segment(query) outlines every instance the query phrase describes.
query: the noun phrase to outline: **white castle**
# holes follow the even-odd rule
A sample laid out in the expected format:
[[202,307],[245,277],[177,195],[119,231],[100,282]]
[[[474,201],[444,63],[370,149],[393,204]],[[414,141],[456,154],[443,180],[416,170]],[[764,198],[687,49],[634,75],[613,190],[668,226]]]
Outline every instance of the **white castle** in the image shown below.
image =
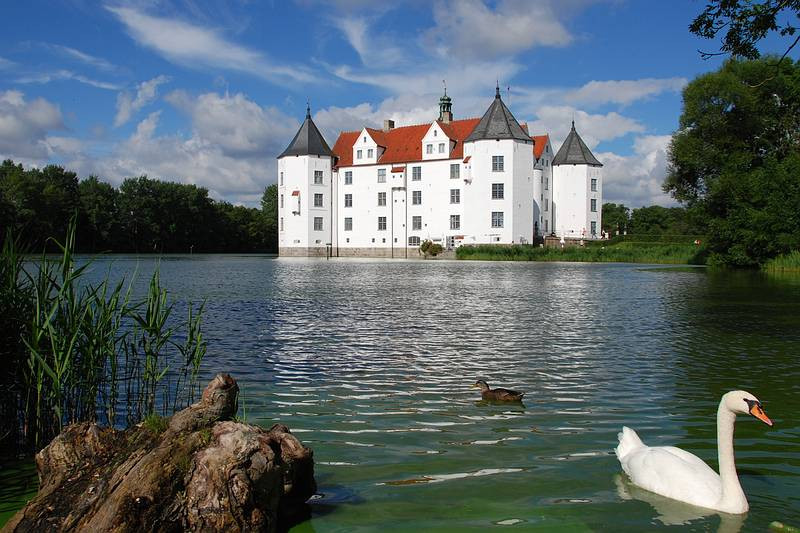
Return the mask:
[[557,154],[552,151],[549,135],[530,135],[525,124],[521,126],[501,99],[499,86],[492,102],[482,118],[453,120],[451,99],[446,93],[440,99],[440,118],[428,124],[394,127],[394,121],[385,120],[383,129],[364,128],[354,132],[341,132],[332,150],[312,120],[309,107],[304,122],[286,150],[278,156],[279,256],[326,256],[416,257],[420,243],[428,239],[448,249],[474,244],[530,244],[547,235],[571,238],[597,239],[601,229],[602,167],[573,127]]

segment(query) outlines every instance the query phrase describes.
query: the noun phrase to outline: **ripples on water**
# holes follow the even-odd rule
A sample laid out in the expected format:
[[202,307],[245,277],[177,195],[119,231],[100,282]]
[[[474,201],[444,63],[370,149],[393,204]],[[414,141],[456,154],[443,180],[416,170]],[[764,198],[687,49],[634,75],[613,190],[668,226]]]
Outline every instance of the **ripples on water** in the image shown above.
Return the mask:
[[[800,525],[800,441],[797,349],[800,344],[800,286],[753,275],[725,275],[621,265],[352,260],[321,261],[241,257],[194,256],[164,259],[161,264],[162,280],[177,299],[209,298],[205,330],[209,343],[208,372],[229,371],[240,381],[249,421],[268,426],[280,420],[314,450],[320,494],[312,501],[313,520],[297,527],[297,531],[437,530],[500,527],[635,531],[677,523],[697,531],[764,529],[773,519]],[[715,412],[722,392],[741,387],[758,395],[776,424],[773,429],[740,417],[736,441],[737,463],[752,509],[744,521],[673,510],[669,502],[626,485],[612,451],[622,424],[633,426],[648,444],[675,444],[696,453],[716,467]],[[481,402],[478,391],[469,387],[478,379],[526,392],[524,404],[494,405]],[[115,258],[115,272],[132,272],[137,262],[132,258]],[[143,259],[138,272],[143,287],[153,263]]]

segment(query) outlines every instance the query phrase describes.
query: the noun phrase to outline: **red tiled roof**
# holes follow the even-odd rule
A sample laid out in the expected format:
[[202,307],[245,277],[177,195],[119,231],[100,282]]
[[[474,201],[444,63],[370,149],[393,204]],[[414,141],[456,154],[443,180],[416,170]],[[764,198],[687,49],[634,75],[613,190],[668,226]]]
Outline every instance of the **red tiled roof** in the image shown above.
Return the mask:
[[[422,140],[432,124],[421,124],[411,126],[399,127],[386,132],[369,128],[367,130],[377,144],[385,149],[377,164],[389,164],[422,161]],[[455,121],[448,124],[438,123],[447,136],[456,143],[450,154],[450,159],[463,158],[463,141],[472,131],[481,119],[475,118]],[[333,153],[339,157],[337,167],[353,166],[352,148],[357,139],[360,132],[343,132],[339,136],[333,148]]]
[[538,160],[541,156],[549,140],[549,135],[540,135],[536,136],[531,136],[534,142],[533,147],[533,151],[535,159]]
[[463,162],[464,164],[469,163],[469,162],[471,158],[471,156],[468,156],[464,158]]
[[406,169],[405,165],[400,167],[392,167],[391,172],[394,173],[400,173],[405,171]]

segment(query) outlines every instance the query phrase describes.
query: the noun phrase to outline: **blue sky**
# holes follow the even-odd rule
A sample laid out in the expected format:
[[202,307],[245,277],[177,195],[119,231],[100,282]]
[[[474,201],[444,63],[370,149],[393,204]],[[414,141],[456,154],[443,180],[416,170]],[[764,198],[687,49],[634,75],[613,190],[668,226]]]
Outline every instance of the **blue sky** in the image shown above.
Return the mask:
[[579,132],[605,166],[604,200],[634,206],[672,203],[661,191],[669,136],[677,127],[683,86],[698,74],[718,68],[722,59],[702,60],[696,50],[715,50],[717,43],[695,39],[686,28],[706,3],[695,0],[415,0],[388,2],[356,0],[236,1],[153,0],[137,2],[74,0],[4,2],[0,26],[0,156],[30,165],[61,164],[85,177],[93,173],[116,185],[127,177],[142,175],[203,185],[217,198],[257,206],[265,186],[276,181],[275,157],[289,143],[304,115],[308,98],[315,120],[332,146],[339,131],[379,125],[388,117],[403,125],[427,122],[438,116],[437,103],[445,79],[456,119],[480,116],[491,102],[497,78],[513,114],[534,133],[549,133],[557,150],[574,117]]

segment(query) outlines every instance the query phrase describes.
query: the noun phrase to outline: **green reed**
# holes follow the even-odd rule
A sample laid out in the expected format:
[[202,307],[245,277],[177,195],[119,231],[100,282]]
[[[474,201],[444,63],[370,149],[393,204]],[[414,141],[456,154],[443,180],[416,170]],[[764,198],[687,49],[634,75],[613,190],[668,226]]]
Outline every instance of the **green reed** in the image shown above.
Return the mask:
[[762,267],[762,269],[768,272],[800,272],[800,251],[795,250],[789,253],[781,255],[767,261]]
[[456,252],[457,259],[482,260],[527,261],[607,262],[659,263],[664,264],[697,264],[702,262],[702,249],[694,244],[660,243],[645,243],[623,242],[609,245],[605,243],[587,242],[586,246],[544,247],[529,245],[471,245],[459,247]]
[[109,272],[98,282],[92,283],[85,277],[92,260],[79,265],[74,256],[76,227],[72,224],[63,243],[53,240],[61,253],[54,259],[43,254],[38,260],[27,260],[18,252],[18,242],[9,235],[5,239],[0,260],[0,310],[4,319],[0,334],[0,354],[7,363],[6,371],[0,374],[0,393],[4,417],[0,424],[0,442],[9,448],[20,447],[39,449],[68,423],[97,420],[116,426],[135,423],[158,412],[165,416],[194,400],[201,363],[207,349],[201,328],[205,302],[197,307],[189,303],[187,319],[183,320],[173,315],[174,305],[161,285],[158,269],[153,274],[146,294],[139,301],[132,298],[133,281],[112,283]]

